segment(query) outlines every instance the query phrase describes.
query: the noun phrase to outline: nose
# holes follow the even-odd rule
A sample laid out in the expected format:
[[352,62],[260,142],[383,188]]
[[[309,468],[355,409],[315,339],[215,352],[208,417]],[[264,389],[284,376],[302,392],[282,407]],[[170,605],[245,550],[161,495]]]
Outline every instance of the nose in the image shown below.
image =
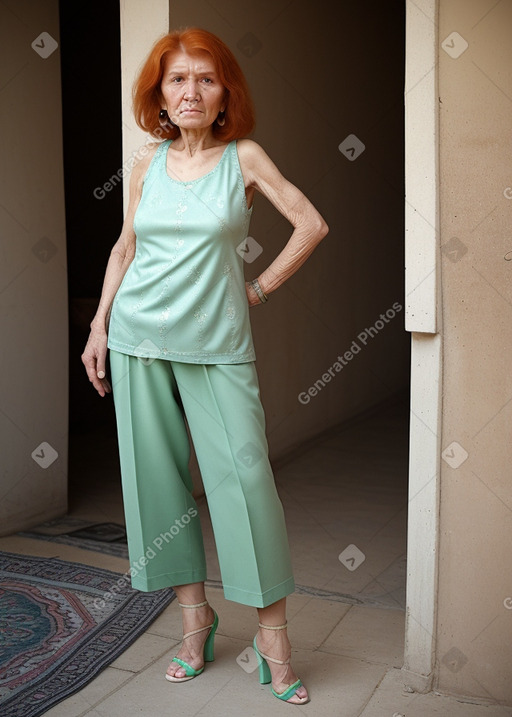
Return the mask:
[[184,91],[184,99],[188,101],[194,100],[198,100],[198,88],[194,80],[189,80],[186,84]]

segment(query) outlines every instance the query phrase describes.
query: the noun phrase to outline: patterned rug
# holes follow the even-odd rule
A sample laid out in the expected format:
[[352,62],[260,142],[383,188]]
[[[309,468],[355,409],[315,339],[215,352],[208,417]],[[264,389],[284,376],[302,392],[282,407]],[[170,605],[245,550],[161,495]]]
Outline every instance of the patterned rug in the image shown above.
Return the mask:
[[171,588],[145,593],[132,589],[128,575],[53,558],[41,558],[0,552],[0,714],[4,717],[37,717],[62,700],[81,689],[114,660],[147,629],[150,624],[176,596]]

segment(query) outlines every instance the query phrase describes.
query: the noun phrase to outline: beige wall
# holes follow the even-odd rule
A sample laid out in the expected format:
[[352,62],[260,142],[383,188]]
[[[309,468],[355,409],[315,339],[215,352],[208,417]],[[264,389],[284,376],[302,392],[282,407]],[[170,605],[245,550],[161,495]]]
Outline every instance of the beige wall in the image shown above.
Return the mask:
[[[408,385],[409,337],[404,330],[404,310],[386,324],[379,318],[397,302],[403,305],[403,175],[402,156],[403,86],[402,35],[399,20],[390,26],[395,33],[391,46],[378,15],[387,16],[377,3],[370,17],[363,7],[321,0],[314,4],[301,0],[245,3],[217,0],[214,4],[195,0],[170,0],[170,29],[196,25],[216,33],[231,47],[246,74],[256,104],[257,125],[253,138],[261,144],[287,178],[299,186],[325,216],[331,232],[305,266],[270,298],[269,303],[251,310],[263,403],[266,410],[271,454],[275,459],[312,436],[389,398]],[[249,234],[264,248],[262,254],[245,268],[247,279],[256,276],[271,262],[290,236],[291,227],[265,199],[257,196]],[[345,366],[305,405],[297,397],[319,380],[345,351],[350,353]],[[355,134],[367,147],[352,163],[337,148],[348,134]],[[364,344],[358,336],[377,322],[377,333]],[[363,31],[366,45],[360,46]]]
[[[512,704],[512,596],[511,567],[512,523],[512,400],[512,377],[510,355],[512,343],[512,264],[504,258],[512,248],[512,190],[511,151],[512,104],[512,2],[490,3],[485,0],[441,0],[439,26],[440,186],[444,355],[444,383],[441,477],[437,645],[438,689]],[[444,41],[455,31],[463,38],[445,43],[452,55],[467,42],[469,47],[456,59],[442,49]]]
[[30,46],[37,39],[38,51],[44,54],[52,48],[52,40],[40,33],[47,33],[59,42],[58,1],[53,0],[37,3],[19,0],[14,13],[0,5],[1,44],[3,56],[1,68],[2,133],[2,193],[0,212],[2,247],[0,266],[0,311],[1,331],[0,407],[1,469],[0,534],[6,534],[63,514],[67,510],[68,366],[66,256],[64,205],[59,48],[44,58]]

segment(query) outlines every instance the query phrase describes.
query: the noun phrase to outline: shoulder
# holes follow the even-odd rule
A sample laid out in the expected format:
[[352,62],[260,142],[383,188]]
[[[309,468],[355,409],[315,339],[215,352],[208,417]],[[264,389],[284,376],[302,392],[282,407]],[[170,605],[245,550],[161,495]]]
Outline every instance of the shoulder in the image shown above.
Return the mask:
[[243,173],[248,179],[248,183],[258,185],[258,179],[268,178],[273,177],[275,179],[281,176],[280,172],[265,150],[256,142],[250,139],[242,139],[237,141],[237,147],[240,164]]
[[237,148],[240,160],[250,166],[254,164],[257,164],[258,160],[269,159],[268,155],[260,145],[253,140],[244,138],[237,140]]
[[158,149],[163,143],[161,142],[148,142],[143,145],[130,157],[131,171],[130,183],[134,188],[137,187],[141,188],[144,179],[150,164]]
[[161,143],[159,142],[148,142],[141,146],[136,152],[132,154],[129,160],[124,166],[129,173],[129,202],[134,210],[142,194],[143,183],[152,160]]
[[141,146],[133,155],[134,159],[133,172],[139,175],[145,173],[158,149],[165,143],[161,142],[148,142]]

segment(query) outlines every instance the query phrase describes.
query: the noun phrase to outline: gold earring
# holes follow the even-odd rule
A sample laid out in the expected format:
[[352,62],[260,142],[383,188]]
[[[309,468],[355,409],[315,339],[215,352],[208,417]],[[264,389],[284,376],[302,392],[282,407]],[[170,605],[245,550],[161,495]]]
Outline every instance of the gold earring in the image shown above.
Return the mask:
[[219,114],[216,120],[218,125],[222,127],[225,123],[225,111],[223,112],[219,112]]

